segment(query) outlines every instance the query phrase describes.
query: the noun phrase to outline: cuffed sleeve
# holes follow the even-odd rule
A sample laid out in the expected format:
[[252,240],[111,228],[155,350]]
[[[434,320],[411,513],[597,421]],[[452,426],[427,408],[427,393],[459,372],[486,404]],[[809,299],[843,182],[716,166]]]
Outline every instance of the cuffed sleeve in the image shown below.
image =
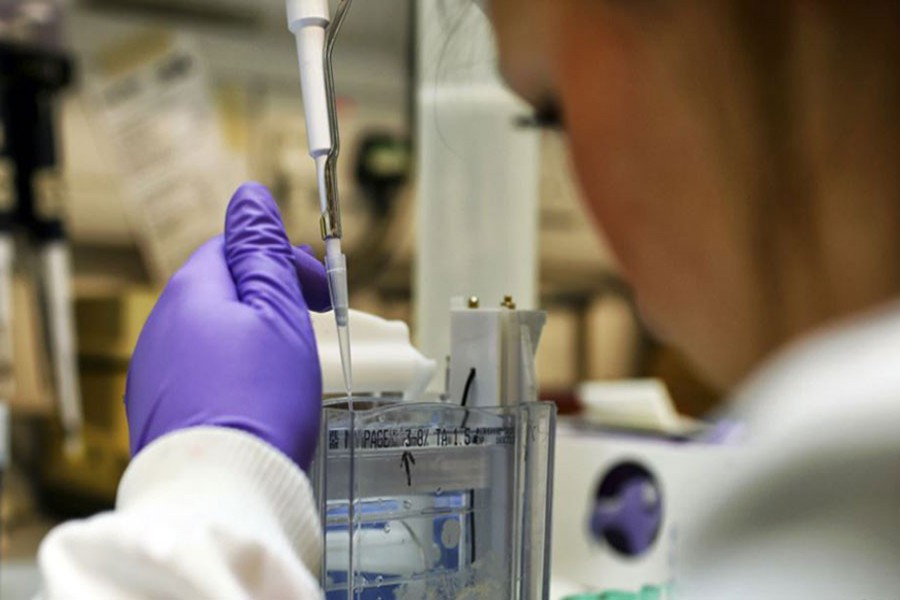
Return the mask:
[[198,427],[166,435],[143,450],[129,466],[120,484],[116,510],[85,520],[65,524],[52,531],[42,546],[39,558],[46,598],[321,598],[317,577],[322,550],[321,528],[307,477],[284,455],[248,433],[224,428]]

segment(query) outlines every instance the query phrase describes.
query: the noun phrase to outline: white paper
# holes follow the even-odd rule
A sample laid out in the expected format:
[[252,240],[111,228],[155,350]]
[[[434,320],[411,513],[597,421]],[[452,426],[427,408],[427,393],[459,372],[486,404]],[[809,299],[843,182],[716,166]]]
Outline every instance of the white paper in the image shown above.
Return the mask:
[[172,36],[164,46],[124,72],[95,79],[91,95],[100,122],[110,137],[125,184],[126,196],[124,200],[126,212],[152,276],[161,283],[175,272],[198,246],[221,231],[226,207],[234,184],[228,175],[228,157],[223,149],[206,72],[198,54],[186,37]]

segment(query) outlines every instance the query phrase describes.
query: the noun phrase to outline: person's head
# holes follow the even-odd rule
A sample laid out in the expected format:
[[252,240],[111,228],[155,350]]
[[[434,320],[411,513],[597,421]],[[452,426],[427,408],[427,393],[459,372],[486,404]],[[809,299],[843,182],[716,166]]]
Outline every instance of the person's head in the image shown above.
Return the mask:
[[614,249],[650,326],[679,346],[720,385],[732,385],[771,350],[821,322],[869,307],[900,292],[900,116],[900,2],[825,0],[490,0],[489,10],[497,32],[502,71],[510,86],[541,111],[558,106],[569,138],[572,156],[589,208]]

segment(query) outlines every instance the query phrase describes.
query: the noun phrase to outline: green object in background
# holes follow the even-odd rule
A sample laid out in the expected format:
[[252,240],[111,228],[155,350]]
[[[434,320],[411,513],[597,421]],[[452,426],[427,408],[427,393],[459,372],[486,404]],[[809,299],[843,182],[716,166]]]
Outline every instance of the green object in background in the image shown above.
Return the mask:
[[588,593],[571,596],[567,596],[564,600],[642,600],[636,593],[617,591],[608,591],[601,593]]
[[640,600],[639,596],[635,593],[616,591],[612,591],[601,594],[599,597],[600,600]]
[[563,600],[661,600],[664,598],[662,588],[654,586],[646,586],[639,593],[620,591],[608,591],[600,593],[587,593],[567,596]]
[[640,600],[662,600],[663,596],[662,589],[658,587],[652,586],[646,586],[642,591],[640,595]]

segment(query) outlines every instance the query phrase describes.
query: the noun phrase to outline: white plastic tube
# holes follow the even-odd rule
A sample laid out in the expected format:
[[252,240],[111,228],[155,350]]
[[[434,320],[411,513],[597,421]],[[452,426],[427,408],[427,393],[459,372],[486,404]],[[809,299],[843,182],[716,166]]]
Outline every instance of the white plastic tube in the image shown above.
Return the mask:
[[13,368],[13,343],[12,334],[13,312],[13,299],[14,241],[12,235],[1,235],[0,240],[0,379],[0,400],[8,400],[14,389]]
[[8,406],[2,401],[0,401],[0,492],[2,492],[2,481],[4,468],[10,461],[10,419]]
[[77,451],[81,441],[82,412],[77,365],[77,355],[74,316],[71,289],[71,272],[69,250],[65,242],[57,241],[45,245],[42,250],[42,260],[48,317],[50,328],[51,352],[61,419],[66,436],[66,451]]
[[330,21],[328,0],[287,0],[288,27],[295,37],[296,42],[310,155],[315,159],[327,155],[332,146],[325,80],[324,57],[326,34],[326,29]]

